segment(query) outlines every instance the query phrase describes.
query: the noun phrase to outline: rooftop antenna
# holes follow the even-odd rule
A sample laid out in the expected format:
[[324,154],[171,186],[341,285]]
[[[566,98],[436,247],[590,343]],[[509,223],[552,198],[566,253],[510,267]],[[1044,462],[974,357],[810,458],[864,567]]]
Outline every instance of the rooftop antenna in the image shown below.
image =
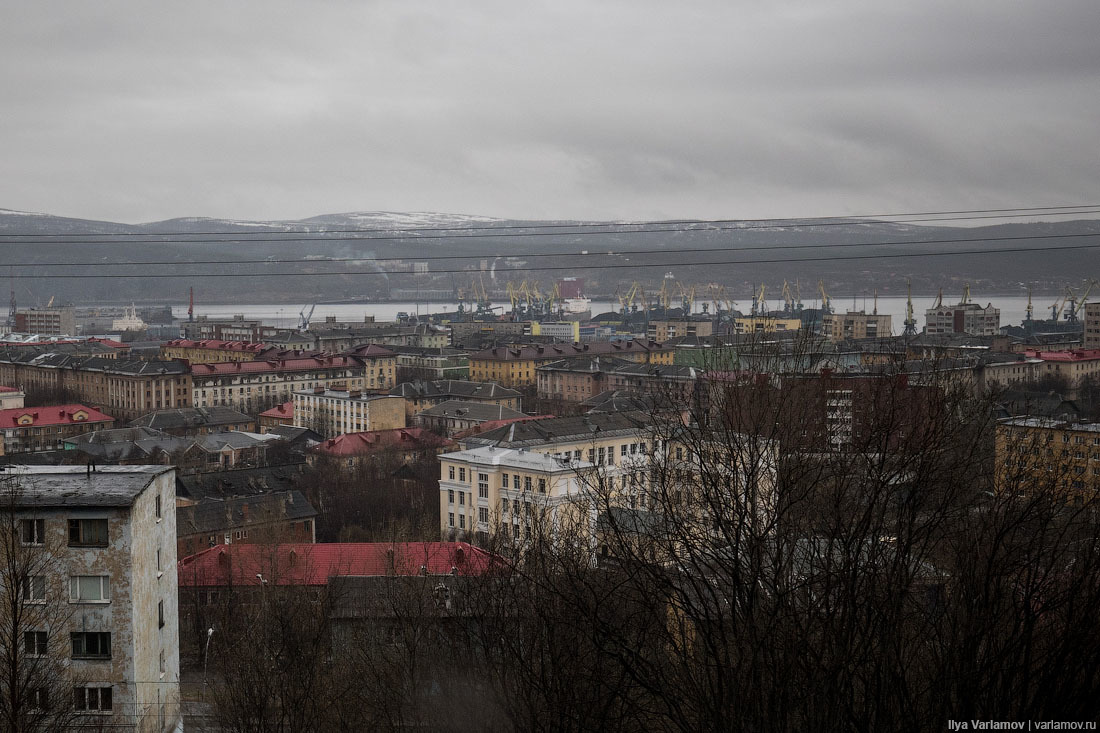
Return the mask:
[[16,325],[16,313],[17,309],[16,294],[14,286],[14,277],[11,268],[9,268],[10,286],[10,301],[8,319],[8,327],[14,332]]
[[194,297],[193,286],[189,288],[189,297],[188,318],[188,322],[193,322],[194,318]]
[[1028,300],[1026,310],[1025,322],[1031,322],[1033,318],[1032,288],[1029,284],[1028,289]]
[[875,288],[873,292],[873,315],[878,315],[877,310],[877,288]]

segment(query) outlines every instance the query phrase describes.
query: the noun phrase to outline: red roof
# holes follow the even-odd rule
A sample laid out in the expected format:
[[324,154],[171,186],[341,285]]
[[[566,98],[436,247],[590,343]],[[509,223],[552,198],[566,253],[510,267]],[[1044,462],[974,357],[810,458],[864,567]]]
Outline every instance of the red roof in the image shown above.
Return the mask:
[[452,441],[423,428],[399,428],[388,430],[370,431],[344,434],[327,440],[314,448],[315,452],[331,456],[350,456],[363,455],[394,448],[402,450],[426,450],[451,447],[457,445]]
[[[79,404],[57,406],[22,408],[13,408],[0,411],[0,428],[12,428],[55,425],[68,425],[105,422],[113,422],[114,418],[99,411]],[[19,425],[19,418],[25,415],[30,415],[33,421],[28,425]],[[80,420],[74,419],[74,414],[81,411],[87,414],[86,419]]]
[[21,391],[17,388],[5,386],[0,386],[0,393],[13,393]]
[[411,542],[407,543],[369,543],[285,544],[274,546],[259,544],[241,544],[219,545],[185,558],[178,563],[178,586],[185,587],[240,585],[257,587],[263,580],[276,585],[327,585],[329,577],[352,576],[418,575],[425,569],[429,575],[443,575],[455,572],[460,575],[481,575],[503,564],[502,558],[463,542]]
[[293,401],[289,401],[260,413],[259,417],[284,418],[289,418],[293,416]]
[[130,344],[129,344],[111,339],[96,337],[88,337],[86,341],[90,342],[99,343],[108,347],[118,349],[130,349]]
[[367,358],[382,358],[395,356],[395,352],[381,346],[374,344],[367,344],[347,350],[345,353]]
[[279,372],[302,371],[323,368],[359,367],[363,365],[353,357],[337,356],[289,359],[225,362],[201,364],[190,364],[192,376],[201,376],[217,374]]
[[511,423],[532,420],[537,420],[556,417],[555,415],[549,414],[544,415],[526,416],[508,419],[492,420],[481,423],[454,435],[456,439],[467,437],[492,430]]
[[1069,351],[1041,351],[1028,349],[1024,352],[1026,357],[1033,358],[1038,358],[1045,361],[1069,362],[1095,360],[1100,359],[1100,349],[1080,349]]

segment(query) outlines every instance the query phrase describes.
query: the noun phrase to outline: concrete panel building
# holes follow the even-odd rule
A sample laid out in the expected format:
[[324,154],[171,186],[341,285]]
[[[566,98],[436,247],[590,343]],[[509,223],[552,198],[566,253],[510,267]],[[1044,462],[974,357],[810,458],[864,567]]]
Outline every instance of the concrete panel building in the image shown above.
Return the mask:
[[[152,732],[174,731],[180,719],[175,503],[175,470],[169,467],[106,467],[90,473],[83,467],[12,467],[7,474],[15,484],[14,501],[21,541],[18,551],[29,557],[48,557],[51,572],[25,579],[23,600],[29,610],[55,609],[52,627],[23,631],[37,635],[36,654],[55,657],[70,680],[68,689],[51,692],[50,704],[70,706],[77,722],[98,729]],[[16,582],[13,578],[2,578],[4,584]]]

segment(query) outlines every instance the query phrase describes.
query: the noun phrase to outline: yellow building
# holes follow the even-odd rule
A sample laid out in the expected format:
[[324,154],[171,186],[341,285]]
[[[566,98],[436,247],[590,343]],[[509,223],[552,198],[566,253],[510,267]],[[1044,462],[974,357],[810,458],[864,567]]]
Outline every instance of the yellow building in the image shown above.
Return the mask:
[[686,336],[703,338],[713,335],[713,323],[709,320],[703,320],[681,319],[682,320],[653,320],[648,323],[647,330],[648,338],[661,342],[672,339]]
[[999,491],[1014,493],[1051,492],[1065,495],[1067,499],[1095,501],[1100,493],[1100,423],[1077,423],[1041,417],[1016,417],[1003,420],[996,427],[996,484]]
[[513,387],[534,386],[537,382],[536,366],[564,359],[600,356],[612,356],[640,363],[657,364],[673,364],[675,348],[655,341],[629,340],[625,341],[561,344],[532,345],[496,347],[470,355],[470,379],[477,381],[493,381],[505,386]]
[[891,315],[868,314],[863,311],[849,311],[844,314],[830,313],[824,314],[822,318],[822,335],[831,341],[839,341],[845,339],[860,339],[884,337],[892,335],[892,319]]
[[[578,532],[596,548],[601,510],[610,508],[606,501],[625,511],[650,511],[676,505],[700,515],[700,526],[711,526],[701,514],[714,508],[713,502],[691,500],[698,493],[722,491],[722,486],[703,489],[699,477],[699,456],[690,446],[709,439],[695,430],[685,442],[678,420],[656,421],[650,413],[635,411],[517,422],[460,441],[465,450],[441,455],[440,502],[441,533],[444,538],[505,533],[514,541],[524,541],[541,528],[554,533],[564,527]],[[708,476],[729,470],[728,488],[739,491],[750,484],[764,499],[760,504],[761,511],[771,512],[775,489],[776,446],[756,441],[754,457],[722,461],[720,446],[707,447],[707,460],[727,463],[708,465]],[[604,501],[593,501],[593,491],[598,491]]]
[[293,397],[293,425],[310,428],[326,438],[349,433],[398,429],[406,426],[405,399],[390,395],[366,394],[359,390],[335,390],[318,387],[313,390],[294,392]]

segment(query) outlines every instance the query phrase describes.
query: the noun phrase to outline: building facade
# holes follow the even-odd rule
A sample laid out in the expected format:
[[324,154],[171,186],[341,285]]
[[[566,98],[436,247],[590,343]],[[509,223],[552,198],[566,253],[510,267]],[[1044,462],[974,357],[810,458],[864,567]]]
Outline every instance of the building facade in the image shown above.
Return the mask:
[[113,417],[83,405],[62,405],[46,407],[16,408],[0,411],[0,430],[3,436],[3,450],[4,454],[64,449],[64,440],[74,436],[111,428],[115,422]]
[[379,375],[380,365],[368,359],[345,356],[319,357],[190,365],[190,372],[193,404],[197,407],[225,406],[251,414],[291,400],[294,392],[314,389],[318,387],[358,390],[375,388],[366,385],[378,385],[387,377]]
[[1000,323],[1000,311],[990,304],[983,308],[975,303],[961,302],[955,305],[933,307],[925,311],[926,322],[925,333],[930,335],[943,334],[965,334],[977,336],[991,336],[999,333]]
[[840,341],[846,339],[858,339],[875,338],[892,335],[892,315],[867,314],[863,311],[850,311],[844,314],[829,313],[822,315],[822,335],[830,341]]
[[1083,318],[1084,324],[1083,340],[1082,347],[1086,349],[1100,349],[1100,302],[1095,303],[1087,303],[1084,307],[1084,314]]
[[331,438],[341,434],[402,428],[406,425],[405,401],[397,396],[373,394],[366,394],[358,390],[335,390],[319,387],[312,390],[295,392],[293,396],[293,424],[311,429],[326,438]]
[[161,467],[110,467],[91,472],[82,467],[17,467],[12,470],[23,559],[44,561],[51,572],[28,576],[23,582],[24,622],[35,628],[20,629],[21,643],[40,656],[55,656],[71,681],[67,689],[50,691],[50,705],[71,706],[77,728],[158,732],[173,731],[181,721],[180,708],[174,469]]
[[635,362],[655,364],[673,364],[675,349],[655,341],[630,340],[626,341],[503,347],[496,347],[470,355],[470,367],[471,379],[482,381],[493,381],[508,387],[537,386],[537,367],[550,362],[567,359],[601,356],[611,356]]
[[23,333],[31,333],[45,335],[64,335],[75,336],[77,332],[75,316],[75,308],[70,305],[56,308],[37,308],[17,310],[15,316],[15,331]]

